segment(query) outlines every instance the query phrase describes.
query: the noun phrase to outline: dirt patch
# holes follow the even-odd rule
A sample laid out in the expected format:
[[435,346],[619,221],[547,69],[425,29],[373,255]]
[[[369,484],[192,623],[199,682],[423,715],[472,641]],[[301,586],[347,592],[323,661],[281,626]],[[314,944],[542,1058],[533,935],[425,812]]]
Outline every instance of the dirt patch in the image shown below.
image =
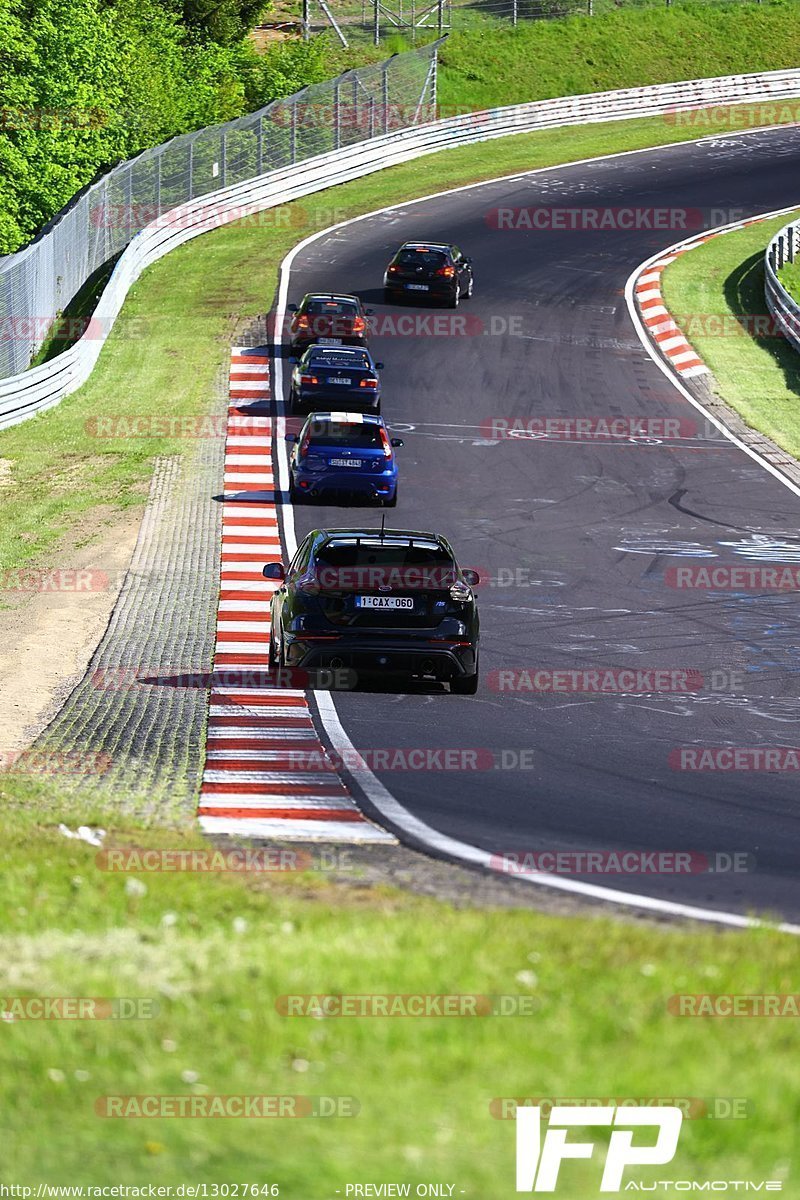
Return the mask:
[[0,592],[0,601],[7,606],[0,610],[0,706],[1,752],[27,747],[54,716],[85,671],[90,658],[106,629],[134,548],[142,514],[134,510],[113,517],[97,512],[73,531],[70,542],[48,552],[48,562],[13,573],[12,586]]

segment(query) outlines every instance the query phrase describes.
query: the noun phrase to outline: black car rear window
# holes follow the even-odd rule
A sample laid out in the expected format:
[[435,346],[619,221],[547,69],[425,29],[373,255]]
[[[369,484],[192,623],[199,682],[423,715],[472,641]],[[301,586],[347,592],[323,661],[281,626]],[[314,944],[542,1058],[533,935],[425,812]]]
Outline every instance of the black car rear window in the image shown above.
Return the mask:
[[306,314],[314,315],[345,316],[356,316],[358,311],[357,305],[353,302],[348,301],[310,300],[303,310]]
[[333,349],[316,349],[309,354],[307,360],[308,365],[350,368],[365,368],[369,366],[368,356],[362,352],[345,351]]
[[446,263],[447,257],[443,252],[431,250],[403,250],[398,255],[396,261],[399,266],[424,266],[430,268],[438,268]]
[[351,423],[317,420],[309,426],[310,446],[337,445],[368,448],[380,448],[382,444],[379,426],[371,423]]
[[441,548],[413,546],[380,545],[379,543],[354,543],[329,543],[317,554],[317,560],[332,566],[369,566],[374,565],[390,567],[403,566],[434,566],[451,567],[455,572],[455,565],[450,555]]
[[316,574],[323,585],[332,589],[356,590],[383,587],[416,591],[437,590],[450,587],[457,577],[457,568],[451,556],[440,547],[385,545],[375,542],[334,542],[323,546],[316,556]]

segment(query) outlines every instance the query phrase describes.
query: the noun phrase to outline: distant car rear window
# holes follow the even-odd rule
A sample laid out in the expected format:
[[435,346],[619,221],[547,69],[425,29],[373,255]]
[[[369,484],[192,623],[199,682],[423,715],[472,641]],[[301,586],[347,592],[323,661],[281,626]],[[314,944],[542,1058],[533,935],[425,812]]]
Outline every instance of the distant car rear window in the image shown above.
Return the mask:
[[308,355],[308,362],[321,366],[343,367],[348,368],[365,368],[369,366],[368,356],[363,352],[351,352],[334,349],[315,349]]
[[412,265],[417,266],[422,265],[428,267],[439,267],[447,261],[447,257],[442,251],[424,250],[403,250],[398,254],[397,261],[398,265]]
[[339,301],[313,300],[308,302],[303,311],[312,315],[347,316],[356,316],[358,311],[357,305],[351,301]]
[[371,423],[351,423],[317,420],[310,424],[310,446],[331,445],[345,445],[354,447],[375,448],[382,446],[379,426]]

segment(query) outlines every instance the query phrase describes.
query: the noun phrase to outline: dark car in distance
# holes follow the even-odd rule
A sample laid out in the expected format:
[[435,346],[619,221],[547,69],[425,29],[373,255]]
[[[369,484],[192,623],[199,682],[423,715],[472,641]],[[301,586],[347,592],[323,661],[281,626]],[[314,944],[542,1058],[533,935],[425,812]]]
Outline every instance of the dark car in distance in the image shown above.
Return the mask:
[[480,582],[477,572],[460,568],[448,540],[436,533],[370,528],[315,529],[304,538],[288,568],[274,561],[263,568],[265,578],[281,581],[271,600],[270,666],[338,671],[346,667],[361,675],[400,675],[449,683],[451,692],[472,696],[477,691],[479,675],[479,616],[473,588]]
[[456,245],[427,242],[406,242],[396,253],[387,267],[384,277],[384,296],[387,303],[400,298],[429,299],[443,301],[449,306],[455,308],[462,297],[469,298],[473,293],[473,277],[472,260],[462,254],[461,250]]
[[304,353],[292,372],[289,396],[289,410],[294,413],[327,404],[349,409],[361,409],[376,414],[380,412],[381,387],[378,371],[383,368],[383,363],[375,363],[367,348],[311,345]]
[[309,293],[304,296],[299,305],[288,305],[288,311],[292,313],[289,330],[290,343],[293,349],[300,350],[312,344],[327,345],[367,345],[369,331],[367,319],[368,314],[358,297],[349,294]]

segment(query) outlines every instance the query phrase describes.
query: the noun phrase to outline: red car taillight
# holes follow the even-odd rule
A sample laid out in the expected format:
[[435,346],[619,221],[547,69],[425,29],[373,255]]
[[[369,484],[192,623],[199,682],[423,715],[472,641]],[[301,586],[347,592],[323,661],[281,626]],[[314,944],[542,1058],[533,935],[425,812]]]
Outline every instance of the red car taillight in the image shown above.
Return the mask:
[[375,378],[365,378],[360,381],[359,386],[363,388],[377,389],[378,385],[378,380]]
[[353,321],[353,333],[362,333],[366,328],[366,322],[365,318],[358,316]]
[[440,268],[436,271],[436,275],[451,278],[455,275],[455,268],[452,266],[447,266]]
[[297,328],[302,329],[309,329],[309,318],[304,315],[298,315],[295,319],[295,323]]

